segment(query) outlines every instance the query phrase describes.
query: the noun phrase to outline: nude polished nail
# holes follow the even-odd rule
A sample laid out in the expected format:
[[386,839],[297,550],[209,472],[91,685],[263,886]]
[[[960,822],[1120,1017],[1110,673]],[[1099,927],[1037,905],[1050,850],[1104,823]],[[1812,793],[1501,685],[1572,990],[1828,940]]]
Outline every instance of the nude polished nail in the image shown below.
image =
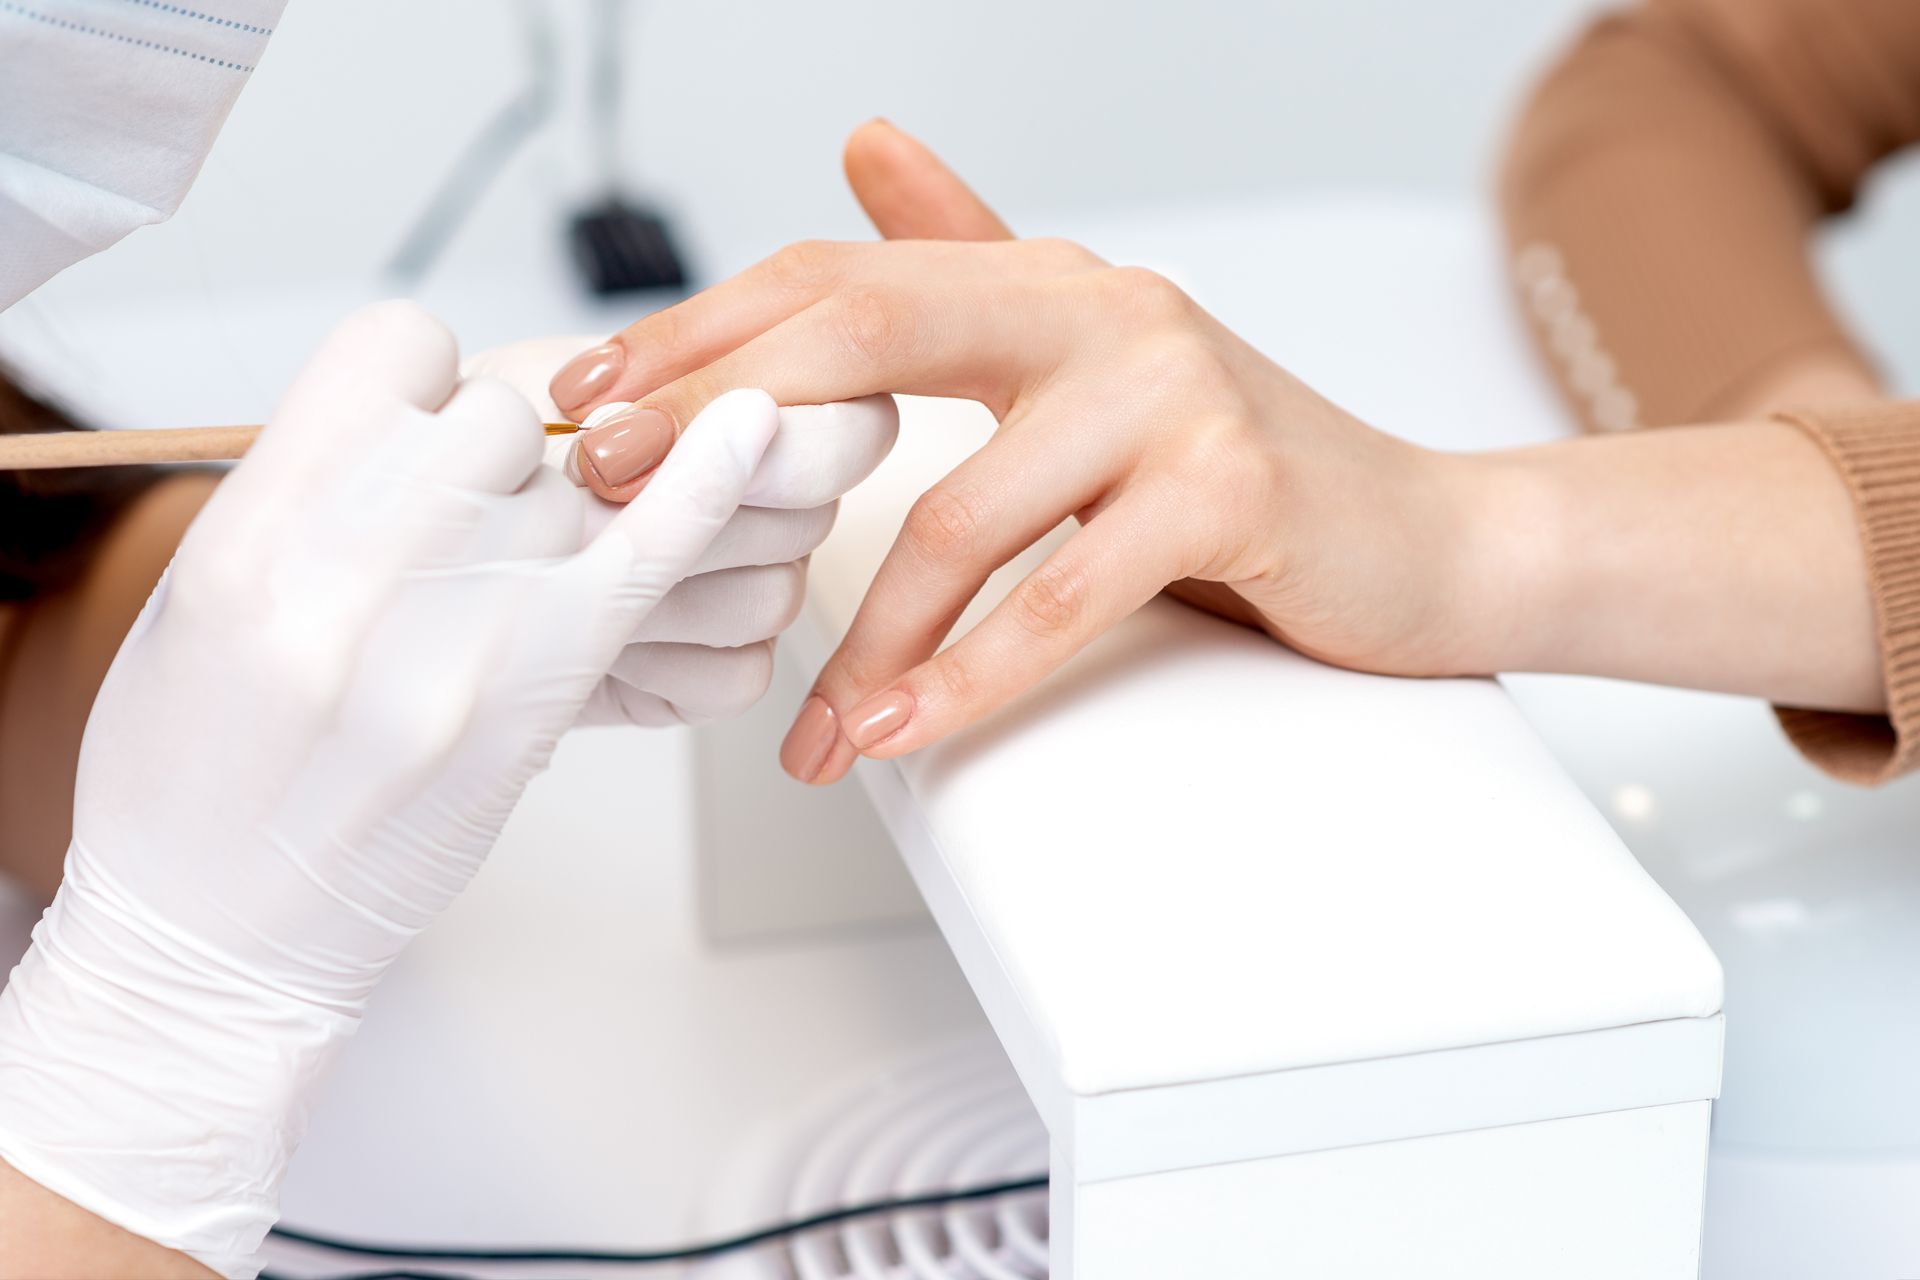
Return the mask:
[[584,352],[562,367],[550,382],[549,392],[556,405],[564,412],[572,414],[609,390],[624,369],[624,349],[616,343],[607,343]]
[[840,739],[837,719],[831,706],[822,698],[816,695],[806,700],[780,747],[779,758],[782,770],[801,782],[811,782],[820,776]]
[[910,694],[897,690],[875,695],[855,706],[846,717],[845,736],[854,747],[863,751],[885,740],[900,730],[911,717],[915,705]]
[[627,406],[625,410],[611,413],[581,434],[578,449],[579,462],[608,488],[615,488],[644,475],[664,459],[674,443],[675,433],[672,420],[658,409]]

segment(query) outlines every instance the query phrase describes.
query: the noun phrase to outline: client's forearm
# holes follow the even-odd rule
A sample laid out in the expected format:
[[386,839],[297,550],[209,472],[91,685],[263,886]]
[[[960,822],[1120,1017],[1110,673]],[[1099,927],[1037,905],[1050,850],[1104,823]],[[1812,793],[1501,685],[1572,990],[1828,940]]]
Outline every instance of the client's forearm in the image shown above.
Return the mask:
[[212,1277],[214,1273],[193,1259],[134,1234],[69,1202],[0,1161],[0,1280],[63,1280],[68,1277],[135,1276],[166,1280]]
[[1474,524],[1475,598],[1489,602],[1483,638],[1489,669],[1595,674],[1761,696],[1780,703],[1833,710],[1880,711],[1886,706],[1879,645],[1862,538],[1845,484],[1816,441],[1790,423],[1761,421],[1589,438],[1468,459],[1479,512]]

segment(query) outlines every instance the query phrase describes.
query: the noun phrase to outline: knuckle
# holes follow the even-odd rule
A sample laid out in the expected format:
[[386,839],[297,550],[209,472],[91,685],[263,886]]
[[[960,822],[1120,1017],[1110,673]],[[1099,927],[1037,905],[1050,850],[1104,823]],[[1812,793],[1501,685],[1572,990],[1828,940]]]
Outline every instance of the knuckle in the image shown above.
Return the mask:
[[834,313],[839,335],[845,345],[869,363],[885,363],[910,349],[914,338],[912,313],[900,300],[886,290],[863,288],[843,294]]
[[1228,416],[1203,417],[1185,426],[1170,442],[1156,470],[1160,473],[1154,482],[1160,502],[1183,512],[1186,572],[1210,575],[1221,566],[1237,561],[1236,547],[1244,547],[1247,541],[1241,529],[1247,513],[1274,510],[1289,486],[1282,459],[1250,436],[1240,422]]
[[756,705],[771,686],[774,670],[774,640],[766,639],[731,648],[703,648],[691,677],[683,676],[677,683],[647,680],[629,681],[629,687],[640,696],[661,700],[672,706],[679,718],[706,720],[735,718]]
[[1241,430],[1230,420],[1207,418],[1193,422],[1183,429],[1175,445],[1173,472],[1190,486],[1217,493],[1236,491],[1238,487],[1237,481],[1246,470],[1247,452]]
[[737,715],[765,697],[768,690],[774,683],[774,641],[763,641],[757,645],[748,645],[739,652],[739,680],[734,690],[733,714]]
[[237,666],[237,680],[242,685],[270,693],[276,711],[296,723],[322,723],[332,721],[348,694],[352,679],[351,663],[346,656],[359,651],[362,637],[338,619],[318,619],[277,608],[248,629],[245,655]]
[[265,569],[241,543],[224,547],[204,544],[190,532],[162,581],[170,604],[179,609],[201,617],[231,617],[239,607],[243,616],[257,616]]
[[965,661],[950,652],[941,655],[928,664],[928,675],[941,692],[945,701],[952,705],[964,706],[972,702],[979,683]]
[[1154,337],[1136,356],[1134,367],[1145,388],[1154,393],[1177,395],[1181,404],[1191,405],[1212,403],[1236,384],[1222,353],[1199,332],[1181,329]]
[[653,362],[670,359],[691,347],[691,336],[686,303],[664,308],[645,317],[619,338],[620,343],[630,354],[644,351]]
[[769,636],[782,632],[795,621],[804,605],[805,595],[805,565],[796,561],[767,567],[766,572],[770,580],[764,595]]
[[757,644],[743,647],[735,651],[736,670],[718,713],[728,717],[740,715],[759,702],[771,685],[774,669],[774,642],[769,640]]
[[1034,637],[1045,640],[1057,639],[1073,632],[1084,613],[1087,593],[1085,578],[1081,573],[1067,566],[1043,565],[1017,587],[1011,599],[1013,620]]
[[1090,250],[1074,241],[1059,237],[1040,237],[1022,242],[1028,254],[1040,265],[1061,270],[1074,270],[1104,265],[1104,260]]
[[1194,305],[1184,290],[1156,271],[1138,266],[1112,267],[1101,273],[1110,303],[1126,315],[1138,319],[1165,322],[1183,319],[1191,315]]
[[898,667],[890,666],[857,619],[854,628],[822,669],[815,683],[815,691],[841,710],[849,708],[868,692],[881,688],[898,673]]
[[450,755],[476,711],[475,699],[461,689],[425,687],[407,696],[394,698],[385,705],[368,728],[368,739],[376,743],[405,769],[434,765]]
[[659,409],[671,418],[676,429],[684,431],[705,407],[729,389],[724,379],[707,369],[683,376],[639,402],[645,407]]
[[645,727],[695,723],[700,718],[690,715],[662,695],[607,677],[596,689],[596,695],[602,702],[608,718],[613,722]]
[[843,257],[843,246],[830,241],[814,239],[790,243],[774,253],[765,263],[766,274],[775,285],[788,290],[804,292],[818,290],[833,281]]
[[913,504],[903,527],[903,535],[918,556],[937,565],[955,565],[967,562],[979,544],[983,523],[983,514],[975,503],[951,485],[936,485]]
[[787,542],[784,548],[785,558],[802,560],[818,548],[832,532],[838,513],[838,498],[818,506],[788,513],[792,517],[785,522]]

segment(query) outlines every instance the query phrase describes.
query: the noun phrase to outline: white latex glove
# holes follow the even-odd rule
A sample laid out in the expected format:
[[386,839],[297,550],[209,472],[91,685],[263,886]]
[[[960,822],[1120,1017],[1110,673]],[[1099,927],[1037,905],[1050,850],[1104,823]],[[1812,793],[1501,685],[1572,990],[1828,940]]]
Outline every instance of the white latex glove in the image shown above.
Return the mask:
[[[738,715],[759,699],[771,680],[773,638],[795,618],[804,596],[805,558],[831,531],[838,498],[870,473],[890,450],[897,433],[897,412],[890,396],[876,396],[839,404],[781,408],[779,430],[739,511],[701,558],[695,575],[675,586],[615,665],[610,679],[589,702],[582,719],[590,723],[680,724]],[[605,340],[601,336],[537,338],[483,352],[467,360],[465,373],[498,378],[524,395],[547,422],[563,419],[546,390],[553,375],[576,354]],[[549,438],[547,462],[579,486],[574,436]],[[589,538],[622,509],[584,490]]]
[[527,401],[495,381],[457,383],[454,343],[442,326],[408,303],[362,311],[334,334],[297,381],[253,452],[212,498],[111,666],[85,732],[66,879],[0,999],[0,1154],[22,1173],[94,1213],[233,1276],[252,1276],[314,1084],[392,959],[469,883],[522,792],[622,651],[731,519],[779,422],[773,401],[755,390],[728,393],[692,423],[647,490],[582,547],[585,495],[542,464],[543,436]]

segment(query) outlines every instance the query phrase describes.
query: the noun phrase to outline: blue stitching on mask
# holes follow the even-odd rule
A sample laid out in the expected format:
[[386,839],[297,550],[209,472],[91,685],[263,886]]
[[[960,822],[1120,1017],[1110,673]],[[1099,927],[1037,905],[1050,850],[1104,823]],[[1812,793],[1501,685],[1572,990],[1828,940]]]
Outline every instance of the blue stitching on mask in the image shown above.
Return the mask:
[[126,2],[193,19],[246,33],[271,36],[274,29],[251,25],[211,15],[159,0],[123,0]]
[[0,13],[9,13],[57,28],[95,36],[132,46],[170,54],[206,64],[241,73],[250,73],[254,68],[248,65],[231,62],[191,51],[92,27],[25,8],[8,0],[0,0]]

